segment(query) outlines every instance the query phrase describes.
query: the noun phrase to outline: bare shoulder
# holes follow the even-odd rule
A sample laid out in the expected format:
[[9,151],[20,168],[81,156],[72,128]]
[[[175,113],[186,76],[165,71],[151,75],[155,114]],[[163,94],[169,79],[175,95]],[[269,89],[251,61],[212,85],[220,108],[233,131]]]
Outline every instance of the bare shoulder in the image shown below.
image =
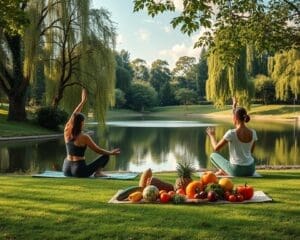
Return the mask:
[[91,141],[91,137],[87,134],[85,133],[81,133],[79,137],[80,141],[86,143],[86,144],[90,142]]
[[82,133],[78,136],[82,139],[90,139],[90,136],[89,135],[85,133]]

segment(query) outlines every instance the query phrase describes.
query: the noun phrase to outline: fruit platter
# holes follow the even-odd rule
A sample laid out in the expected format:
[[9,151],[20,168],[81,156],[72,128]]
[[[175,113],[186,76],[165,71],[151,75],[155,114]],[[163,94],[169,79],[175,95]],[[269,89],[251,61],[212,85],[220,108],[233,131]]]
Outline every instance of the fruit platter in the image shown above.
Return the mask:
[[151,203],[168,204],[166,203],[178,204],[225,203],[238,203],[261,202],[267,202],[273,200],[261,191],[254,191],[254,187],[246,184],[235,186],[233,180],[225,176],[223,177],[217,177],[214,172],[208,171],[201,175],[200,179],[192,180],[191,175],[191,170],[189,170],[188,166],[179,166],[177,171],[178,175],[174,185],[164,182],[152,176],[151,170],[147,172],[144,172],[139,183],[139,186],[130,186],[117,192],[109,202],[112,203]]

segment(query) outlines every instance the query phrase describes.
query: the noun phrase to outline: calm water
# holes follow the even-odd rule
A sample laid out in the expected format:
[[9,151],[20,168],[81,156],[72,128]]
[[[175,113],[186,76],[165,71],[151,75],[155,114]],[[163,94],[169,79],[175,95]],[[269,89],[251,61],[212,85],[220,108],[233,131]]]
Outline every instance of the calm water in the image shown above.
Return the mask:
[[[184,160],[189,161],[197,168],[211,168],[209,161],[209,156],[212,151],[209,140],[205,133],[206,126],[216,125],[216,130],[217,138],[220,139],[228,128],[232,128],[231,122],[222,122],[208,119],[184,120],[175,121],[173,120],[136,120],[130,120],[112,121],[108,122],[106,130],[100,129],[96,124],[90,123],[87,126],[94,131],[93,139],[103,147],[108,148],[121,147],[121,155],[117,157],[112,157],[107,167],[107,170],[119,170],[142,171],[147,168],[151,167],[153,171],[176,170],[176,162]],[[47,169],[60,168],[65,156],[65,148],[62,136],[58,139],[39,141],[0,142],[0,172],[40,172]],[[297,123],[283,124],[285,123],[265,123],[253,120],[249,126],[255,128],[257,132],[259,140],[256,145],[254,156],[256,160],[256,165],[300,165],[299,148],[300,150],[299,127]],[[89,150],[87,152],[87,161],[91,160],[97,156]],[[226,157],[228,156],[228,150],[226,148],[220,153]]]

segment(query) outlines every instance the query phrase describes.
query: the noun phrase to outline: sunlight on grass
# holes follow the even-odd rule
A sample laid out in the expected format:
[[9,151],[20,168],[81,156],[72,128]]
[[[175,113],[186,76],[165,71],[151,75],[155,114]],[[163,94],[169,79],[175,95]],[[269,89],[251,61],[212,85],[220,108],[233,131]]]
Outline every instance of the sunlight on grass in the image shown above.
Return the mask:
[[[297,225],[300,220],[299,211],[300,170],[287,170],[285,171],[259,171],[264,177],[259,179],[235,178],[234,182],[236,186],[241,185],[246,181],[257,190],[262,190],[274,199],[273,203],[251,204],[212,204],[194,205],[154,204],[108,204],[107,201],[120,189],[138,184],[138,179],[132,181],[76,179],[42,179],[25,176],[20,177],[5,175],[0,176],[0,239],[50,239],[77,239],[214,239],[218,240],[225,239],[295,239],[300,234]],[[176,173],[156,173],[156,176],[166,181],[174,182]]]
[[272,115],[293,116],[293,115],[295,116],[300,114],[300,107],[299,105],[295,106],[291,105],[266,105],[268,106],[263,105],[261,106],[253,107],[250,112],[250,114]]

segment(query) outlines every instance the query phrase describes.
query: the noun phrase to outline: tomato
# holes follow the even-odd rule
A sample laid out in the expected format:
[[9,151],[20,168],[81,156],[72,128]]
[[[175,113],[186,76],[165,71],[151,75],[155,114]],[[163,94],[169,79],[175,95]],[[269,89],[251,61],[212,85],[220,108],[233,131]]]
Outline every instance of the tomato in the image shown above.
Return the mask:
[[185,195],[186,194],[184,189],[181,188],[177,190],[176,193],[181,195]]
[[228,201],[232,202],[236,202],[237,200],[235,195],[233,194],[232,194],[228,196]]
[[239,194],[243,195],[244,199],[244,200],[248,200],[252,198],[254,193],[254,190],[252,186],[248,186],[246,183],[244,186],[238,186],[236,190],[238,194]]
[[160,194],[160,202],[162,203],[166,203],[170,201],[171,197],[168,193],[164,192]]
[[159,193],[160,196],[162,193],[167,193],[167,191],[165,190],[160,190]]
[[172,197],[177,193],[174,191],[170,191],[167,193],[171,196],[169,197]]
[[245,200],[244,199],[243,195],[239,194],[236,194],[236,200],[237,202],[241,202]]

